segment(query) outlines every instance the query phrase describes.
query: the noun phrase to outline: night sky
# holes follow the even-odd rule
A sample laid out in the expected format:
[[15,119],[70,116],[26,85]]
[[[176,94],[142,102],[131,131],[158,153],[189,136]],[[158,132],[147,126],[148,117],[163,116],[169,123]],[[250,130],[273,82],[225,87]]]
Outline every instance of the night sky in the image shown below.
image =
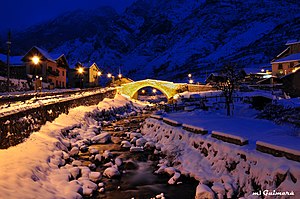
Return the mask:
[[95,8],[101,6],[111,6],[119,12],[123,11],[127,6],[131,4],[134,0],[5,0],[0,3],[1,7],[0,12],[1,23],[0,24],[0,31],[5,31],[10,28],[13,30],[21,30],[29,26],[51,19],[67,11],[70,11],[78,9],[88,9]]

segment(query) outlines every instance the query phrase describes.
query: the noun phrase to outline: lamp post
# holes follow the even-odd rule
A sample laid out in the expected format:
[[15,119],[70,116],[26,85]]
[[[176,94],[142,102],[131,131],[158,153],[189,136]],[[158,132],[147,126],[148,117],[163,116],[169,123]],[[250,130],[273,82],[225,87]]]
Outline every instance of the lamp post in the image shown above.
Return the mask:
[[34,70],[35,75],[34,73],[35,79],[35,92],[37,92],[37,78],[38,80],[37,71],[37,65],[39,64],[40,60],[41,59],[37,56],[33,56],[31,59],[34,65],[35,65]]
[[9,81],[10,77],[10,55],[11,39],[11,33],[9,30],[8,35],[8,41],[6,42],[7,44],[7,92],[10,92],[10,85],[9,87],[10,79]]
[[112,83],[114,86],[114,81],[115,77],[110,73],[108,73],[107,76],[108,78],[112,78]]
[[97,86],[101,85],[99,83],[99,79],[102,74],[101,71],[98,71],[97,74],[97,81],[95,85],[95,86],[99,85]]
[[192,79],[192,74],[188,74],[189,81],[187,81],[191,84],[193,84],[194,81]]
[[80,82],[80,87],[82,90],[83,86],[83,77],[84,69],[81,67],[80,66],[77,70],[78,74],[79,74]]

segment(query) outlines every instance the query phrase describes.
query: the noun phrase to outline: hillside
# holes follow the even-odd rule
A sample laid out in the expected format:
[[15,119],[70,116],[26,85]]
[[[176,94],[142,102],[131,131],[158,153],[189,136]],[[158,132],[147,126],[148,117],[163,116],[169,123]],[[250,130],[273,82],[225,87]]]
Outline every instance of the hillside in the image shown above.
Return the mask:
[[280,2],[273,0],[263,1],[259,0],[251,1],[232,1],[225,3],[216,1],[180,0],[137,0],[121,14],[117,14],[112,8],[103,7],[89,11],[77,11],[68,13],[46,23],[35,26],[17,35],[14,44],[19,47],[17,51],[23,53],[34,44],[48,49],[53,52],[61,52],[66,54],[72,67],[77,61],[85,62],[96,62],[105,72],[116,71],[121,66],[122,72],[132,79],[153,78],[181,81],[186,79],[186,73],[192,73],[199,78],[210,72],[217,70],[225,63],[234,62],[243,67],[252,67],[269,64],[271,59],[283,50],[285,42],[290,39],[300,39],[300,5],[295,0]]

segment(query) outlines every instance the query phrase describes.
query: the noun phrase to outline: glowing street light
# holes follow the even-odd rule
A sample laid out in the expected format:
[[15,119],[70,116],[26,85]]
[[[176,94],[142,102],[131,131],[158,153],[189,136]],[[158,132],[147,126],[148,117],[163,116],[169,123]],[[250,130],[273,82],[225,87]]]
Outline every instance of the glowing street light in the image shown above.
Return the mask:
[[191,79],[189,81],[190,84],[193,84],[194,81]]
[[192,74],[188,74],[188,77],[191,78],[192,76]]
[[111,78],[112,76],[111,72],[110,74],[109,72],[107,75],[108,78]]
[[79,67],[77,70],[78,73],[80,78],[80,88],[83,88],[83,78],[84,68],[83,67]]
[[142,94],[145,94],[146,91],[144,90],[142,90]]
[[101,71],[98,71],[97,74],[98,77],[102,75]]
[[79,67],[77,70],[79,74],[83,74],[84,70],[82,67]]
[[33,56],[32,58],[32,62],[36,65],[39,64],[40,60],[41,59],[37,56]]
[[155,89],[153,89],[152,92],[155,93],[158,91]]
[[121,79],[122,78],[122,74],[118,74],[118,78]]

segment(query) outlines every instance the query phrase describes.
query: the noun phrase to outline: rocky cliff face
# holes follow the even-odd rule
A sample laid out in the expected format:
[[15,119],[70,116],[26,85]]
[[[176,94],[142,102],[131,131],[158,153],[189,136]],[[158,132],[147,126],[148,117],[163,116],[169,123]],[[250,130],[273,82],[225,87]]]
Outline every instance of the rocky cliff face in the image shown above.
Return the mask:
[[210,72],[217,70],[225,63],[234,62],[243,67],[253,67],[270,63],[270,60],[285,48],[284,44],[289,39],[300,39],[300,5],[295,0],[280,2],[274,0],[234,1],[223,3],[216,1],[178,0],[137,0],[120,15],[109,8],[101,8],[90,11],[77,11],[66,14],[46,23],[31,28],[17,35],[16,44],[20,47],[19,51],[25,51],[33,45],[44,47],[54,52],[61,52],[66,54],[72,66],[78,61],[85,62],[95,62],[105,71],[116,71],[121,66],[122,73],[133,79],[152,78],[165,79],[177,81],[184,80],[188,72],[199,78]]

